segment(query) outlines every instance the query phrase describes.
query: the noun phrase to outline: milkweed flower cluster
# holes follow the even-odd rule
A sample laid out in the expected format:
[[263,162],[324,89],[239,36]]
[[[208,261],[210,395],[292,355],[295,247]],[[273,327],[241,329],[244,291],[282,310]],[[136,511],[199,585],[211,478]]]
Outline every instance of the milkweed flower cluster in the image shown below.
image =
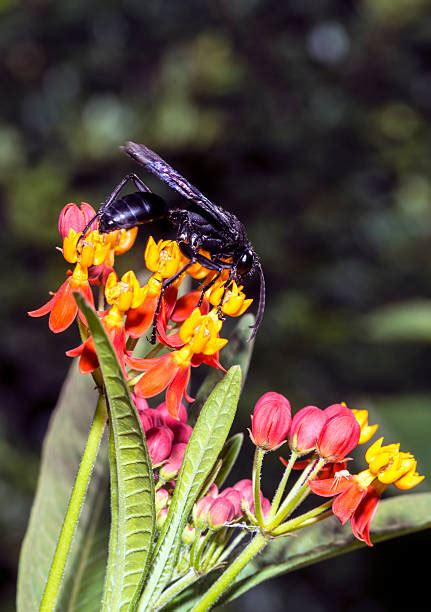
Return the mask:
[[[166,405],[171,416],[177,418],[183,398],[192,401],[187,392],[191,369],[202,364],[218,369],[224,369],[219,360],[219,354],[229,340],[220,336],[224,317],[240,317],[253,302],[243,293],[243,287],[230,279],[227,269],[220,274],[206,269],[197,263],[191,265],[175,241],[148,239],[144,255],[145,266],[151,274],[142,286],[133,270],[129,270],[120,277],[114,269],[116,257],[130,250],[135,243],[137,228],[99,233],[96,219],[83,237],[82,232],[95,216],[95,211],[88,203],[78,205],[70,203],[61,211],[57,227],[63,244],[61,250],[64,259],[74,267],[66,272],[66,279],[45,305],[28,313],[34,318],[49,314],[49,327],[54,333],[65,332],[79,315],[82,344],[66,352],[69,357],[79,357],[80,372],[91,373],[99,368],[95,347],[83,316],[79,313],[73,294],[78,292],[94,307],[93,285],[99,288],[98,314],[105,329],[113,344],[124,373],[128,377],[137,397],[150,398],[166,391]],[[143,358],[133,355],[133,346],[152,329],[152,343],[157,339],[166,352],[162,355]],[[180,286],[187,277],[200,281],[201,288],[179,296]]]
[[[276,393],[268,392],[257,401],[253,415],[250,436],[257,449],[257,455],[274,450],[286,442],[292,451],[289,461],[281,458],[286,470],[269,513],[269,520],[256,518],[264,529],[275,530],[275,534],[283,534],[283,523],[310,492],[335,499],[331,505],[331,511],[343,524],[350,520],[353,534],[358,539],[371,546],[370,526],[383,491],[391,484],[402,490],[412,489],[425,478],[416,472],[417,462],[411,453],[400,451],[400,444],[383,445],[383,438],[379,438],[365,453],[365,461],[369,464],[367,469],[352,475],[347,468],[350,453],[359,445],[369,442],[376,432],[378,425],[368,425],[368,410],[352,410],[343,403],[331,405],[323,410],[315,406],[307,406],[297,411],[292,420],[289,400]],[[292,469],[304,470],[291,492],[282,500],[287,480]],[[257,471],[254,475],[255,482],[260,481],[260,461],[256,461]],[[319,512],[311,518],[317,520]],[[325,504],[322,513],[328,509]]]

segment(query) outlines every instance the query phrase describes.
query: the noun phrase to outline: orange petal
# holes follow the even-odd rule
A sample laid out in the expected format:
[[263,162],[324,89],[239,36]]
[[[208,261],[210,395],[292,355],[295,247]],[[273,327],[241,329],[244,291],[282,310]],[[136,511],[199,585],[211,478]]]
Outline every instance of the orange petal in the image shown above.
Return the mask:
[[188,293],[179,298],[176,304],[173,312],[171,317],[172,321],[177,322],[183,322],[191,313],[197,306],[201,295],[201,290],[197,290]]
[[342,524],[345,524],[352,516],[365,496],[367,491],[367,490],[360,487],[355,483],[350,481],[350,486],[343,491],[334,501],[332,508],[334,513],[339,519]]
[[134,390],[137,395],[145,398],[157,395],[165,389],[171,382],[178,371],[178,366],[175,365],[171,357],[171,353],[154,360],[158,362],[147,370],[135,386]]
[[44,315],[49,313],[52,309],[54,300],[55,300],[55,294],[48,302],[39,308],[32,311],[27,311],[29,312],[27,314],[31,317],[39,317],[44,316]]
[[337,495],[343,492],[348,488],[352,486],[352,482],[350,480],[343,478],[335,479],[337,478],[331,478],[327,479],[314,480],[309,483],[310,488],[312,492],[320,496],[329,497]]
[[370,539],[370,529],[371,523],[376,511],[380,497],[379,493],[371,486],[370,486],[365,497],[361,502],[351,518],[351,524],[353,535],[358,539],[365,542],[369,546],[373,546],[373,545]]
[[55,333],[61,332],[67,329],[73,322],[78,312],[78,308],[72,293],[71,280],[70,276],[61,286],[54,296],[49,321],[49,328]]
[[166,404],[169,414],[175,418],[178,418],[180,408],[182,399],[190,378],[190,367],[184,367],[179,369],[176,375],[168,387],[166,394]]
[[139,358],[135,357],[128,355],[130,356],[126,356],[126,362],[128,366],[136,370],[145,372],[156,366],[159,364],[161,357],[149,358]]
[[158,301],[158,296],[148,296],[139,307],[128,311],[126,321],[126,331],[132,338],[138,338],[144,334],[152,324]]

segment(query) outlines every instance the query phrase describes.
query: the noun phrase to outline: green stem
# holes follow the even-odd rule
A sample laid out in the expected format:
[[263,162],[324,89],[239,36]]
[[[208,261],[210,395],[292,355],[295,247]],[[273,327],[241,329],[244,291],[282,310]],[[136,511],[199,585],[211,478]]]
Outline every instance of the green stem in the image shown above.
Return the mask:
[[264,520],[261,503],[260,492],[260,487],[262,464],[265,451],[258,447],[257,446],[254,457],[252,477],[254,498],[255,514],[259,526],[264,526]]
[[56,548],[40,606],[40,612],[51,612],[55,610],[64,571],[81,511],[83,506],[93,469],[107,421],[107,410],[105,397],[100,394],[93,420],[77,474]]
[[161,594],[160,598],[156,601],[156,609],[161,609],[170,602],[180,593],[192,584],[198,580],[202,576],[195,569],[191,569],[189,572],[175,582]]
[[259,532],[250,543],[224,572],[214,584],[210,588],[198,603],[193,607],[192,612],[204,612],[210,609],[232,583],[236,577],[247,564],[266,546],[269,541],[269,537]]
[[321,521],[322,514],[325,513],[325,517],[333,515],[332,510],[328,513],[324,511],[327,511],[332,505],[333,501],[332,499],[313,509],[308,512],[301,515],[284,523],[274,530],[272,533],[273,536],[283,535],[290,532],[309,524],[309,520],[317,518]]
[[272,520],[276,514],[281,502],[288,480],[294,465],[298,456],[293,450],[290,457],[290,458],[276,492],[272,501],[269,517]]
[[304,498],[304,494],[308,494],[309,490],[309,480],[313,478],[321,469],[325,462],[325,459],[320,458],[311,463],[305,470],[293,487],[284,501],[274,519],[266,527],[267,531],[271,531],[279,525],[284,520],[288,517]]

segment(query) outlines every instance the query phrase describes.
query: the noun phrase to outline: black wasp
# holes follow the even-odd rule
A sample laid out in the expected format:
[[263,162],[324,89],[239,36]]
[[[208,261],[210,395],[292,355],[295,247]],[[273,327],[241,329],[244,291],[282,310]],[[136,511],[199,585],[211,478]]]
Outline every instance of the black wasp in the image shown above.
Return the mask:
[[[104,233],[120,229],[127,229],[161,219],[167,219],[176,231],[176,240],[181,251],[189,260],[178,273],[163,282],[163,291],[193,264],[197,262],[206,268],[221,273],[224,269],[229,269],[229,278],[225,284],[226,288],[232,280],[239,281],[258,270],[260,274],[260,290],[257,316],[250,340],[254,337],[263,318],[265,303],[265,281],[260,261],[247,237],[244,226],[235,215],[214,204],[159,156],[145,145],[128,142],[122,150],[190,202],[182,206],[168,204],[164,199],[152,192],[135,173],[129,174],[120,182],[97,212],[96,217],[99,221],[99,232]],[[130,180],[139,191],[118,198],[121,191]],[[211,281],[202,287],[202,296],[218,278],[217,274]],[[210,259],[200,252],[201,248],[210,253]],[[84,229],[83,236],[94,220]]]

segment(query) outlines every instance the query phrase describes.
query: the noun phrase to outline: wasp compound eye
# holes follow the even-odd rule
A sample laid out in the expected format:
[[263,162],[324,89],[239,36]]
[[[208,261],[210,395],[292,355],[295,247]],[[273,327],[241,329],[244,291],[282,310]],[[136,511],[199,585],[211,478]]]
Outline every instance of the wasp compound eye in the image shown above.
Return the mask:
[[254,264],[255,258],[253,251],[250,249],[246,249],[243,253],[238,261],[237,266],[237,270],[240,275],[246,274],[251,271]]

